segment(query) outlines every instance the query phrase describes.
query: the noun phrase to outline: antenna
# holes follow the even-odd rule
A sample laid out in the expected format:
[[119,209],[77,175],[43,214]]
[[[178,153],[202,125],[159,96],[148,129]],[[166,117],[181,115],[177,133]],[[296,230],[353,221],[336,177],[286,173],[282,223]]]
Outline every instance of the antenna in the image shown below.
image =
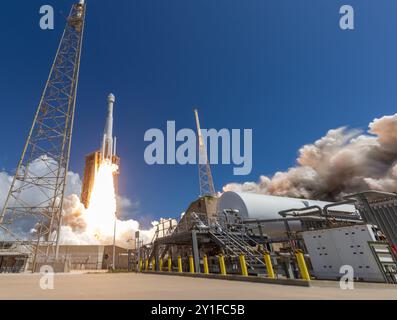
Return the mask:
[[200,196],[215,196],[215,190],[211,171],[208,159],[206,147],[202,134],[199,120],[198,111],[197,109],[194,109],[196,124],[197,128],[198,150],[198,155],[199,153],[198,160],[199,179],[200,189]]

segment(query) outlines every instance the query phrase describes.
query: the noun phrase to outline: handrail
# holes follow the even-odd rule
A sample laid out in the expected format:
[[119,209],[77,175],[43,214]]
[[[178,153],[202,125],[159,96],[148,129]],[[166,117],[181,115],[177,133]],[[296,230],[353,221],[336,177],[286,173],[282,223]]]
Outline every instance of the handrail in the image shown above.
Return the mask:
[[[240,251],[244,252],[249,255],[250,258],[264,265],[264,262],[260,259],[253,253],[256,253],[259,257],[260,253],[260,252],[254,249],[248,249],[243,240],[237,239],[236,236],[222,229],[220,229],[220,233],[226,237],[230,242],[230,244],[223,241],[217,236],[216,231],[214,233],[211,229],[210,233],[214,236],[225,245],[227,249],[237,256],[240,255],[234,251],[232,247],[231,249],[231,244],[234,244]],[[251,263],[246,263],[250,265],[250,268],[254,268],[249,264]]]
[[315,209],[319,212],[320,216],[322,212],[322,208],[321,207],[317,205],[312,205],[314,206],[310,206],[302,208],[293,208],[285,210],[279,211],[279,213],[277,213],[283,217],[286,217],[287,215],[296,216],[312,215],[315,214],[314,212],[300,213],[299,214],[295,212],[300,212]]

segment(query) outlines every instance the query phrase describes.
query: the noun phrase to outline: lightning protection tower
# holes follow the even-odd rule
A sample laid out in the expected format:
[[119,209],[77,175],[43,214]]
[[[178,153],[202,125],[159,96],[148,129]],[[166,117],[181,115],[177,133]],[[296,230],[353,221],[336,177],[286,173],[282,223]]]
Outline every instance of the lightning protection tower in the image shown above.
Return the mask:
[[86,9],[86,4],[81,0],[79,3],[73,4],[43,93],[41,98],[9,191],[5,204],[0,213],[0,234],[4,240],[19,241],[26,244],[32,252],[32,243],[36,244],[35,253],[41,240],[41,253],[48,257],[50,250],[56,243],[55,258],[57,258],[62,209],[70,152],[80,61]]
[[204,141],[201,130],[200,125],[197,108],[194,110],[197,129],[198,149],[198,164],[199,174],[200,192],[200,196],[215,196],[215,192],[213,180],[211,171],[208,159],[206,147]]

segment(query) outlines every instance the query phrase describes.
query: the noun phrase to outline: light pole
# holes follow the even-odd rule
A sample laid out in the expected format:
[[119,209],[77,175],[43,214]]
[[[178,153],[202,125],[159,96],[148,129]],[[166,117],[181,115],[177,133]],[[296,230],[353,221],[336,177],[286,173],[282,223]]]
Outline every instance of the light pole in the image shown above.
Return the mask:
[[135,234],[135,248],[137,252],[137,265],[136,272],[137,272],[141,271],[139,270],[140,254],[140,242],[139,238],[140,234],[139,231],[136,231]]
[[114,226],[113,243],[113,250],[112,259],[113,257],[112,262],[112,269],[115,270],[115,262],[116,246],[116,225],[117,219],[117,215],[115,212]]

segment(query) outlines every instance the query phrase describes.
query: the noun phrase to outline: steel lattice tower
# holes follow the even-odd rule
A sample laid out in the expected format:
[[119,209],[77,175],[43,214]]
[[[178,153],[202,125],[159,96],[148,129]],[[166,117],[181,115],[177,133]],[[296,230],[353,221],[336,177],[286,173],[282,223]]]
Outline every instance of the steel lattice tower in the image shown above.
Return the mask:
[[7,240],[28,240],[36,239],[34,243],[44,241],[48,246],[45,254],[49,255],[49,245],[58,244],[65,187],[69,160],[78,80],[86,7],[84,0],[72,6],[53,64],[36,112],[35,116],[4,206],[0,214],[0,234]]
[[199,153],[198,162],[199,177],[200,189],[200,196],[215,196],[215,192],[213,180],[211,171],[208,159],[206,147],[204,141],[202,134],[198,115],[198,111],[196,109],[194,110],[195,116],[197,129],[198,141],[198,155]]

